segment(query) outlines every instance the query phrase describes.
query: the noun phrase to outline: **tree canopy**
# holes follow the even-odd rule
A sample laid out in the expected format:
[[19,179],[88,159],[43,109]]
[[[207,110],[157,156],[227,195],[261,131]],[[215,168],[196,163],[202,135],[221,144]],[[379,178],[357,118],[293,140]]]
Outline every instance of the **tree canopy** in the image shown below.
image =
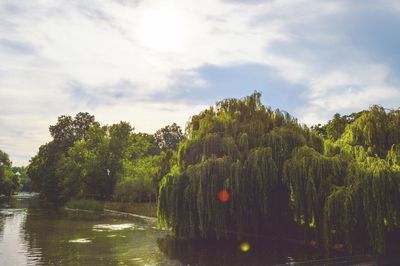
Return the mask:
[[[334,246],[344,246],[350,253],[354,248],[384,253],[387,234],[394,230],[399,230],[400,214],[400,174],[399,170],[400,110],[387,111],[379,106],[373,106],[368,110],[346,116],[335,115],[327,125],[308,128],[286,113],[266,107],[260,101],[260,92],[242,99],[225,99],[197,115],[193,116],[187,127],[187,138],[179,145],[177,162],[161,182],[158,201],[159,225],[171,228],[178,237],[188,238],[227,239],[231,238],[260,237],[264,235],[286,235],[301,226],[306,240],[314,239],[321,251],[327,252]],[[219,196],[221,192],[227,193],[228,199],[223,201]]]
[[1,150],[0,151],[0,195],[3,195],[8,197],[12,195],[13,193],[19,189],[19,182],[18,175],[13,172],[12,167],[12,163],[10,159],[9,158],[8,154]]
[[[336,114],[326,125],[317,125],[309,128],[287,113],[264,106],[259,91],[251,95],[242,99],[226,99],[192,117],[187,125],[185,135],[176,123],[163,127],[154,134],[135,132],[133,126],[126,122],[109,125],[101,125],[89,113],[78,113],[75,117],[60,116],[56,124],[50,126],[51,142],[41,146],[26,170],[31,180],[30,186],[32,190],[40,192],[43,198],[50,201],[63,202],[73,198],[90,198],[102,200],[135,201],[153,201],[157,198],[159,226],[171,228],[178,238],[213,239],[230,239],[261,238],[265,236],[301,238],[316,244],[320,251],[326,254],[335,247],[341,247],[349,252],[354,250],[369,251],[379,254],[385,253],[389,234],[400,231],[400,110],[388,110],[375,104],[368,109],[348,115]],[[14,190],[11,163],[7,155],[0,151],[0,185],[7,181],[8,186],[2,185],[0,193],[7,194]]]
[[50,132],[53,139],[48,143],[40,147],[38,154],[33,157],[27,169],[27,173],[31,179],[31,189],[40,193],[41,197],[51,202],[65,202],[71,199],[89,198],[103,200],[138,201],[155,201],[158,189],[158,183],[163,175],[169,171],[173,150],[180,138],[172,138],[168,135],[181,134],[181,129],[175,124],[166,127],[158,132],[165,132],[163,139],[167,139],[167,146],[161,148],[156,139],[157,134],[133,133],[134,129],[128,122],[122,122],[108,126],[103,126],[98,123],[93,116],[88,113],[79,113],[74,117],[64,115],[59,117],[56,124],[49,127]]

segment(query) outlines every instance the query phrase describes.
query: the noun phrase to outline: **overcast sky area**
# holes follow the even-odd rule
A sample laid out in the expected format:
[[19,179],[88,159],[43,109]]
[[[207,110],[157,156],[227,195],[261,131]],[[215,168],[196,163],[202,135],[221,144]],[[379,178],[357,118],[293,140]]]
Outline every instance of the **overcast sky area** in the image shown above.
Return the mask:
[[224,98],[246,96],[257,90],[262,92],[264,105],[286,110],[307,125],[327,122],[336,112],[346,114],[367,108],[372,104],[380,104],[388,108],[398,108],[400,104],[400,1],[393,1],[263,0],[162,0],[158,1],[110,0],[0,0],[0,149],[8,153],[15,165],[26,165],[41,145],[51,140],[47,129],[62,114],[74,115],[81,111],[91,112],[100,123],[111,124],[123,120],[131,123],[137,131],[151,133],[168,124],[175,122],[184,127],[190,116]]

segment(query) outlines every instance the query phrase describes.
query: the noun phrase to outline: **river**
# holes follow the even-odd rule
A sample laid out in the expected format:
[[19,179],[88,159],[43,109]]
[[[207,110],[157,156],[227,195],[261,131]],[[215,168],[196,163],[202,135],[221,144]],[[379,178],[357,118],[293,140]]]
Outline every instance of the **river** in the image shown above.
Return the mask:
[[46,265],[151,265],[272,265],[286,262],[289,256],[294,258],[298,261],[313,258],[309,251],[289,244],[276,242],[258,244],[253,242],[245,243],[226,241],[205,242],[197,241],[178,241],[174,239],[166,232],[157,229],[155,223],[146,219],[134,218],[127,220],[120,218],[113,218],[108,215],[98,214],[92,212],[70,211],[40,203],[32,194],[21,194],[17,195],[7,202],[0,202],[0,266]]
[[102,215],[88,212],[80,212],[68,211],[50,206],[44,206],[28,194],[19,194],[0,208],[0,265],[4,266],[33,265],[169,265],[182,265],[176,260],[170,259],[159,250],[157,239],[165,237],[166,233],[156,229],[154,224],[140,218],[132,220],[117,219]]

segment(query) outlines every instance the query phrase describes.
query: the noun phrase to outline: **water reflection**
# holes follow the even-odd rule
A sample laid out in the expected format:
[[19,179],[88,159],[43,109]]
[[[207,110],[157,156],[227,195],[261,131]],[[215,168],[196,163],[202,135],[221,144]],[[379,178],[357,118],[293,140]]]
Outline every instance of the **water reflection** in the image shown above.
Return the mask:
[[286,262],[288,255],[298,261],[314,258],[313,251],[298,245],[280,241],[262,242],[247,241],[242,242],[230,241],[218,241],[210,242],[177,240],[163,232],[157,230],[154,223],[139,218],[126,220],[92,213],[67,211],[51,206],[46,206],[27,196],[15,198],[4,207],[0,207],[0,266],[29,265],[171,265],[269,265]]
[[165,233],[154,230],[154,225],[140,219],[134,220],[128,220],[115,219],[99,214],[76,212],[69,212],[50,206],[44,206],[33,200],[21,199],[14,199],[8,208],[0,208],[1,233],[0,244],[0,265],[114,265],[181,265],[177,262],[169,259],[157,249],[157,239],[163,237]]
[[53,206],[43,205],[29,197],[19,197],[12,200],[6,208],[0,208],[0,265],[164,265],[268,265],[285,262],[288,255],[298,259],[303,259],[308,256],[306,252],[298,246],[278,242],[268,243],[218,241],[214,242],[200,242],[176,240],[165,233],[157,230],[154,224],[139,218],[134,220],[115,219],[100,214],[66,211]]
[[3,237],[3,231],[4,227],[5,219],[3,215],[0,215],[0,242]]
[[[6,209],[0,209],[0,232],[1,230],[0,239],[0,265],[30,265],[25,255],[27,251],[27,247],[23,237],[20,232],[23,225],[26,219],[26,210],[17,208],[10,208]],[[10,202],[3,202],[2,205],[8,206]],[[16,250],[15,246],[19,247]]]
[[312,250],[306,249],[302,246],[285,242],[274,241],[250,242],[226,241],[196,241],[178,240],[171,236],[167,236],[158,240],[159,249],[165,253],[171,259],[179,260],[183,265],[271,265],[285,263],[289,255],[297,260],[311,259],[316,255]]

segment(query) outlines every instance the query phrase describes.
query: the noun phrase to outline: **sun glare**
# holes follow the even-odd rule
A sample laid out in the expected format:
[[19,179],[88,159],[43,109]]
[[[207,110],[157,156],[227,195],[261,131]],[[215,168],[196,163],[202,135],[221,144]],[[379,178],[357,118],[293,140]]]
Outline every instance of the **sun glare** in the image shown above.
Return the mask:
[[186,33],[185,20],[183,13],[176,9],[164,7],[163,8],[149,9],[142,14],[139,24],[138,36],[143,45],[148,48],[161,52],[174,52],[178,51],[184,47]]

